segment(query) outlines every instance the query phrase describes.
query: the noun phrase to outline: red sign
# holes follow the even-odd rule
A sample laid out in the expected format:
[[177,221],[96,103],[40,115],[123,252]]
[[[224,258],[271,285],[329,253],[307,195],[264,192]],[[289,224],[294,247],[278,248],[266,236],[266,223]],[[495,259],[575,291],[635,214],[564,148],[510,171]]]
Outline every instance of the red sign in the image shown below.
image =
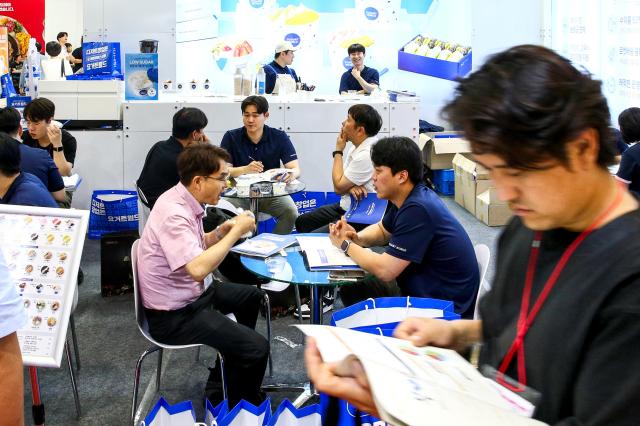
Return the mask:
[[28,44],[29,36],[34,37],[44,46],[44,30],[45,8],[45,0],[0,0],[0,26],[6,26],[9,34],[15,41],[22,54],[25,55]]

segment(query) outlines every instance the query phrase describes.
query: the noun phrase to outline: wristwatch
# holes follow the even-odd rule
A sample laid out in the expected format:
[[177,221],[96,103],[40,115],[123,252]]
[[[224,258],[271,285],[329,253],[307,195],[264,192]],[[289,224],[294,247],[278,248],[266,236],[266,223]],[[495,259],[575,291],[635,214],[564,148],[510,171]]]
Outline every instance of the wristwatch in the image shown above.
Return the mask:
[[59,147],[52,147],[52,150],[55,152],[61,152],[63,151],[63,147],[61,146]]
[[345,254],[348,256],[348,251],[352,241],[348,240],[345,239],[341,244],[340,248],[343,252]]
[[339,150],[334,151],[332,153],[332,157],[336,157],[334,156],[338,154],[343,155],[343,151]]

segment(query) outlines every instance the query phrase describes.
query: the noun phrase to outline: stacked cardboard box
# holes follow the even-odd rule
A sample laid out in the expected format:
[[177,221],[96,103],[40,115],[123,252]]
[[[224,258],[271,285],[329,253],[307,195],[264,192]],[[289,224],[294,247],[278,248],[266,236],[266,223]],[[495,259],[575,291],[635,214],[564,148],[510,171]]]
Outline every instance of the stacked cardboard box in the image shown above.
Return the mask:
[[487,225],[492,226],[501,226],[507,223],[511,216],[511,212],[507,203],[500,201],[497,195],[497,191],[491,185],[488,171],[473,160],[470,154],[458,153],[453,160],[453,167],[455,174],[455,201]]
[[423,153],[423,158],[426,164],[431,170],[452,169],[452,161],[456,153],[466,153],[470,152],[470,147],[468,141],[463,138],[462,135],[456,132],[438,132],[436,133],[424,133],[420,135],[420,140],[419,144]]

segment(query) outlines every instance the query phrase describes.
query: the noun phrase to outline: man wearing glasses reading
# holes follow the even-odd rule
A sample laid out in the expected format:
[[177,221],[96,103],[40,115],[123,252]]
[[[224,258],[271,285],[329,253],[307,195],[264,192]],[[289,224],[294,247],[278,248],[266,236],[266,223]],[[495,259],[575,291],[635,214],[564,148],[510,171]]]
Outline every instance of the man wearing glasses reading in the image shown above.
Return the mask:
[[[228,151],[231,156],[230,176],[235,177],[250,173],[260,173],[266,170],[281,168],[281,165],[290,171],[280,179],[284,182],[288,183],[300,177],[300,169],[297,154],[289,137],[285,132],[265,125],[265,121],[269,118],[268,102],[263,96],[248,96],[241,104],[244,127],[227,131],[221,142],[221,147]],[[290,196],[260,199],[259,210],[269,214],[278,220],[273,233],[286,235],[291,232],[298,214],[295,204]],[[231,203],[246,210],[249,209],[249,200],[229,199]]]
[[[171,344],[206,344],[220,351],[224,357],[228,388],[229,405],[234,406],[242,398],[254,404],[261,403],[265,396],[260,390],[269,352],[269,343],[255,329],[259,307],[263,298],[262,291],[252,286],[216,281],[211,274],[223,260],[235,242],[245,233],[255,229],[253,216],[241,213],[207,234],[203,229],[204,204],[217,204],[229,173],[227,163],[230,159],[227,151],[209,144],[198,144],[188,147],[179,155],[177,164],[180,182],[159,197],[144,229],[138,248],[138,273],[140,293],[148,319],[150,334],[160,342]],[[209,375],[206,396],[214,403],[221,399],[222,392],[219,383],[219,364]],[[237,323],[225,316],[234,313]]]

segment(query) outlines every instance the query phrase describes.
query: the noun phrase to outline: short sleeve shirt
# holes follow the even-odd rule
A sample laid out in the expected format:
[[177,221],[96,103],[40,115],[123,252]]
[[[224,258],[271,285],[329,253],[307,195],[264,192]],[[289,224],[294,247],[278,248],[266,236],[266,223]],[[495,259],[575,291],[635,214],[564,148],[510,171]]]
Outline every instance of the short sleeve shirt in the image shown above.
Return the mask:
[[0,204],[20,205],[29,206],[48,207],[57,208],[58,206],[50,193],[41,181],[33,175],[22,171],[16,178],[5,195],[0,201]]
[[204,290],[204,283],[195,281],[186,271],[185,265],[197,257],[206,249],[202,221],[204,210],[201,204],[194,198],[182,184],[179,183],[160,196],[146,223],[138,248],[138,276],[140,291],[144,306],[151,309],[168,311],[180,309],[196,300]]
[[0,339],[9,335],[21,328],[25,323],[27,318],[26,311],[23,306],[23,302],[16,290],[15,284],[1,251],[0,252]]
[[[62,144],[63,150],[66,160],[74,165],[76,156],[77,146],[77,140],[67,131],[61,128]],[[32,138],[29,133],[25,132],[23,135],[23,143],[28,146],[45,150],[53,159],[53,146],[52,144],[42,147],[38,142],[38,141]]]
[[293,81],[298,81],[298,77],[294,69],[287,66],[281,67],[275,60],[270,63],[264,66],[265,76],[265,90],[267,94],[272,93],[275,87],[276,80],[277,78],[277,74],[286,74],[291,76],[295,80]]
[[56,192],[64,189],[64,183],[58,169],[53,160],[45,151],[30,147],[24,144],[20,144],[20,151],[21,157],[20,168],[22,171],[30,173],[37,177],[47,188],[49,192]]
[[[373,166],[370,155],[371,148],[374,142],[374,138],[367,138],[357,147],[352,147],[348,152],[345,157],[343,165],[344,176],[355,185],[360,186],[364,186],[368,193],[375,193],[375,188],[372,180],[373,170]],[[341,197],[340,206],[343,210],[348,211],[351,204],[351,196],[347,193]]]
[[622,154],[620,165],[617,173],[617,177],[629,185],[629,190],[640,193],[640,143],[636,143]]
[[234,167],[241,167],[251,163],[254,159],[263,163],[265,170],[278,168],[290,162],[298,159],[295,149],[289,137],[285,132],[265,125],[263,129],[263,133],[262,137],[258,143],[254,143],[250,140],[244,127],[227,131],[223,137],[221,143],[221,147],[228,151],[232,159],[232,163]]
[[[340,83],[339,92],[340,93],[350,90],[363,90],[363,88],[357,80],[353,76],[351,73],[353,68],[351,68],[343,73]],[[361,72],[361,76],[367,83],[379,85],[379,74],[376,69],[365,66]]]
[[466,232],[435,193],[420,183],[413,188],[410,194],[399,209],[394,204],[389,208],[382,221],[383,226],[391,235],[386,254],[411,262],[397,278],[397,283],[404,295],[435,298],[454,302],[456,312],[466,319],[473,316],[476,295],[479,283],[479,271],[473,246]]

